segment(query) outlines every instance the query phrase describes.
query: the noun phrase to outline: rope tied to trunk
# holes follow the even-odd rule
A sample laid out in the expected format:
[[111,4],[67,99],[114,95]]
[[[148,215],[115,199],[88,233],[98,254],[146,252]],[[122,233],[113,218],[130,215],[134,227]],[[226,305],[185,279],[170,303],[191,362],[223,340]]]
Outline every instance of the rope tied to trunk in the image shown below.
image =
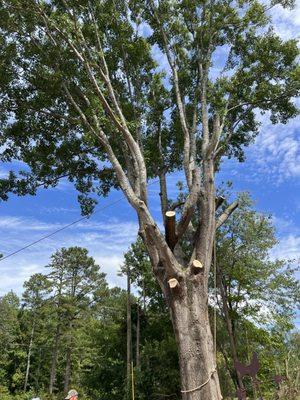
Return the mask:
[[216,366],[211,372],[209,375],[208,379],[203,383],[197,387],[192,389],[185,390],[181,390],[181,393],[190,393],[201,389],[207,384],[208,384],[211,379],[213,375],[216,371]]

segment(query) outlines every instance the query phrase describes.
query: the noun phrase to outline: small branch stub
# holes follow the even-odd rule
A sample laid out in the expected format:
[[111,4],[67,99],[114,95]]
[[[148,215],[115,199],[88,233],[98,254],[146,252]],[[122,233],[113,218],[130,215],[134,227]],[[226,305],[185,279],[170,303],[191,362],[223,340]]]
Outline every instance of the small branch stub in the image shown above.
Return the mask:
[[172,289],[178,288],[179,287],[179,283],[177,279],[176,278],[172,278],[168,280],[169,287]]
[[216,222],[216,229],[223,225],[222,224],[226,222],[226,221],[235,210],[238,206],[239,205],[237,201],[235,201],[229,205],[219,217]]
[[218,197],[217,197],[215,201],[215,208],[216,210],[222,205],[225,200],[226,199],[222,196]]
[[176,240],[175,222],[175,218],[176,214],[175,211],[167,211],[165,215],[165,234],[167,243],[171,250],[173,251],[176,244],[177,238]]
[[172,211],[167,211],[165,215],[166,215],[166,218],[171,218],[171,219],[175,218],[175,213],[176,215],[175,211],[171,210]]
[[196,274],[202,271],[203,269],[203,264],[198,260],[193,260],[192,265],[194,273]]

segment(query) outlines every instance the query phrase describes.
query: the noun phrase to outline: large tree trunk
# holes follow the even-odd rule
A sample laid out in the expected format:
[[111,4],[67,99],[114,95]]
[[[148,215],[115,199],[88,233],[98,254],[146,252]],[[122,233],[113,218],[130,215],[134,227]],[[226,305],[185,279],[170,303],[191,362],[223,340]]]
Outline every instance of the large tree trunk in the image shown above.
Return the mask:
[[213,345],[213,339],[209,322],[208,309],[207,305],[208,301],[203,285],[203,277],[198,275],[193,277],[188,277],[181,281],[179,287],[170,291],[169,302],[174,330],[178,348],[182,389],[182,398],[185,400],[218,400],[222,399],[216,367],[216,363]]
[[[212,252],[216,228],[222,224],[234,209],[234,204],[227,208],[215,221],[215,204],[214,165],[212,157],[208,157],[209,150],[206,146],[202,153],[207,157],[203,161],[203,189],[200,197],[196,187],[200,184],[195,171],[195,181],[190,189],[190,194],[183,208],[181,217],[176,227],[175,237],[177,243],[168,243],[168,230],[174,229],[174,224],[165,224],[166,232],[164,239],[145,205],[140,201],[137,206],[140,222],[140,232],[150,257],[155,276],[164,294],[171,313],[171,317],[178,348],[181,379],[182,400],[221,400],[222,398],[216,366],[212,333],[210,327],[208,313],[208,283],[209,273],[212,261]],[[180,241],[187,229],[193,215],[198,210],[199,220],[193,235],[191,259],[187,261],[181,247]],[[194,206],[190,209],[188,205],[194,202]]]
[[168,296],[175,336],[177,341],[180,367],[182,394],[183,400],[221,400],[222,398],[216,364],[216,359],[214,351],[213,337],[211,331],[208,312],[208,278],[212,260],[212,256],[216,225],[215,220],[215,199],[214,176],[214,167],[211,159],[203,160],[204,182],[204,193],[200,203],[200,218],[197,232],[195,236],[194,258],[203,267],[196,272],[191,266],[179,278],[179,286],[174,289],[169,289],[170,296]]

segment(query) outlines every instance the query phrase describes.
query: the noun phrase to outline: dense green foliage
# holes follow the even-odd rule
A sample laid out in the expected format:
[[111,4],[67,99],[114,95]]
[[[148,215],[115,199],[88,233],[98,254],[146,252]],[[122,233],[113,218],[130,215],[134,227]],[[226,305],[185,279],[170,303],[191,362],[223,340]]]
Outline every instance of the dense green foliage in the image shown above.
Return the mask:
[[[92,258],[88,257],[85,249],[77,248],[61,249],[55,253],[49,266],[50,271],[47,275],[35,274],[24,285],[25,292],[20,300],[14,293],[9,293],[0,299],[0,324],[1,350],[0,363],[1,383],[0,388],[1,400],[18,399],[29,399],[38,393],[43,399],[63,397],[65,373],[68,351],[72,351],[72,362],[71,385],[77,387],[84,399],[105,399],[109,398],[117,400],[126,396],[126,292],[118,288],[108,288],[103,274]],[[141,341],[142,370],[136,372],[136,383],[140,399],[149,398],[156,392],[167,393],[171,390],[178,392],[178,371],[176,347],[167,310],[162,302],[153,306],[147,301],[141,317],[142,336]],[[61,328],[59,342],[55,390],[52,397],[47,394],[48,390],[53,349],[58,323]],[[34,319],[36,323],[33,341],[30,372],[27,393],[23,394],[24,383],[28,351]],[[135,330],[137,299],[132,296],[132,317]],[[74,294],[74,282],[79,283],[77,296],[72,295],[72,288]],[[170,378],[174,384],[169,387]]]
[[[228,339],[229,333],[226,327],[226,315],[224,307],[224,301],[228,310],[228,315],[237,352],[238,358],[246,363],[250,361],[253,351],[257,352],[261,360],[260,376],[263,382],[265,396],[273,396],[273,387],[270,372],[285,374],[282,362],[288,353],[283,344],[288,340],[287,333],[293,329],[293,316],[300,301],[299,283],[295,278],[295,273],[299,267],[295,260],[271,260],[269,254],[276,242],[275,233],[271,217],[260,214],[254,211],[252,202],[247,194],[241,194],[239,198],[239,208],[227,221],[219,232],[217,240],[217,278],[218,306],[220,316],[218,328],[219,350],[223,356],[226,368],[235,381],[235,371],[232,361],[232,352]],[[248,394],[252,392],[250,381],[245,380]],[[221,285],[223,289],[222,297]]]
[[[62,399],[63,395],[67,358],[70,351],[72,356],[70,385],[78,389],[83,399],[107,399],[118,400],[126,397],[126,292],[118,288],[108,288],[104,275],[84,248],[61,249],[53,255],[46,275],[36,273],[24,285],[24,293],[21,299],[11,292],[0,299],[0,352],[1,400],[15,399],[26,400],[39,393],[43,400],[50,398],[48,391],[53,348],[58,326],[60,326],[55,390],[52,398]],[[234,331],[239,359],[247,364],[253,352],[257,350],[261,364],[259,375],[264,400],[275,398],[276,388],[273,378],[276,373],[287,377],[280,390],[280,399],[295,399],[297,392],[297,366],[299,359],[299,333],[293,331],[293,319],[296,305],[299,300],[299,288],[294,277],[294,263],[270,259],[268,254],[276,242],[271,219],[254,211],[252,203],[246,195],[241,195],[239,211],[225,223],[219,235],[217,246],[218,276],[225,283],[231,321]],[[121,274],[126,275],[129,270],[133,288],[131,296],[132,336],[132,358],[134,364],[136,399],[141,400],[152,400],[166,398],[179,399],[180,387],[176,346],[168,313],[160,290],[151,273],[151,264],[143,243],[139,238],[125,255]],[[224,395],[230,397],[235,393],[235,377],[221,296],[218,294],[217,313],[217,340],[219,373]],[[35,326],[27,391],[23,393],[29,345],[35,320]],[[138,311],[140,320],[139,369],[136,365],[137,347],[137,328]],[[248,393],[252,395],[251,382],[245,378],[245,383]],[[211,314],[215,304],[212,291]]]
[[[106,147],[97,136],[101,127],[127,176],[131,181],[132,167],[129,154],[116,120],[120,118],[110,92],[109,78],[126,122],[126,126],[143,150],[148,177],[153,178],[161,173],[183,170],[184,139],[176,99],[180,90],[187,123],[195,135],[194,157],[200,162],[202,118],[200,110],[206,101],[210,128],[215,114],[219,115],[223,128],[220,139],[218,155],[235,156],[243,160],[243,146],[249,145],[258,132],[257,110],[270,112],[272,122],[286,122],[298,113],[292,100],[299,92],[299,68],[296,61],[298,53],[296,40],[284,41],[274,34],[268,10],[277,4],[290,8],[294,1],[214,1],[209,5],[206,1],[184,0],[177,1],[163,0],[158,3],[152,0],[114,1],[68,0],[55,1],[21,0],[0,0],[1,31],[0,98],[1,160],[8,162],[21,159],[27,166],[21,170],[12,172],[8,178],[0,181],[0,195],[3,200],[12,192],[22,195],[26,193],[34,194],[39,186],[56,186],[62,176],[75,183],[84,212],[90,212],[99,195],[105,195],[111,186],[119,186]],[[218,76],[213,70],[221,53],[224,60],[224,67]],[[176,69],[178,84],[177,88],[172,68]],[[157,58],[164,61],[162,65],[157,64]]]
[[[108,194],[111,187],[121,188],[139,214],[141,228],[151,225],[157,228],[150,217],[146,187],[149,179],[160,177],[163,219],[171,199],[166,190],[166,176],[175,171],[184,171],[188,190],[186,214],[196,216],[194,239],[180,235],[180,244],[188,259],[204,219],[214,214],[214,207],[203,207],[209,193],[209,206],[215,202],[213,178],[223,156],[244,159],[244,148],[254,140],[259,130],[258,112],[268,113],[273,123],[286,122],[297,114],[293,99],[299,92],[298,50],[296,40],[284,41],[275,34],[268,12],[276,4],[291,8],[293,0],[259,0],[132,0],[126,1],[96,0],[0,0],[0,133],[0,160],[21,167],[0,180],[0,199],[7,200],[10,193],[21,195],[36,193],[38,187],[56,186],[61,178],[68,178],[78,190],[83,213],[90,214],[99,196]],[[1,371],[4,392],[16,394],[23,390],[62,392],[70,384],[76,385],[86,397],[118,399],[126,397],[125,371],[126,367],[126,295],[118,289],[108,289],[104,277],[83,249],[65,249],[53,255],[48,276],[33,276],[26,285],[23,300],[10,293],[0,300],[3,313]],[[284,334],[290,331],[293,313],[291,306],[296,289],[288,262],[271,261],[267,255],[275,240],[269,222],[244,208],[238,218],[224,226],[219,237],[220,280],[225,286],[238,353],[246,361],[245,352],[240,349],[246,332],[250,350],[260,347],[266,373],[265,396],[273,396],[269,383],[271,374],[275,373],[274,352],[281,371],[286,353],[282,349],[288,342]],[[137,398],[149,400],[166,396],[178,398],[180,394],[176,352],[167,311],[157,286],[149,273],[149,260],[141,243],[136,243],[125,257],[125,267],[131,269],[133,281],[138,287],[137,309],[142,308],[141,368],[137,370]],[[234,391],[231,362],[220,303],[218,315],[220,375],[225,395]],[[153,251],[158,253],[165,244],[156,232]],[[261,304],[269,311],[260,322],[254,318]],[[216,61],[222,53],[223,66],[216,72]],[[212,229],[202,237],[210,243],[214,233]],[[200,187],[203,181],[206,192],[202,198]],[[183,225],[188,220],[183,212]],[[29,381],[25,376],[29,366]]]

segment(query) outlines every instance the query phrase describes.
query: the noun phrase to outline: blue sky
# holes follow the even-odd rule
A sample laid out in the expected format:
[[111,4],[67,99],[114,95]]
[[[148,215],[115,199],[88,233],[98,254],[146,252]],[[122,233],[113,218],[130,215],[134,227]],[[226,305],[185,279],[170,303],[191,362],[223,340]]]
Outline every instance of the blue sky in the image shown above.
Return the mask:
[[[247,158],[245,163],[241,164],[233,160],[224,161],[218,180],[232,180],[235,192],[247,190],[255,201],[257,210],[272,214],[277,231],[278,244],[271,253],[272,257],[300,259],[300,118],[296,119],[285,125],[271,125],[265,115],[261,120],[261,131],[255,143],[246,152]],[[11,289],[21,294],[23,282],[32,274],[43,270],[53,252],[63,246],[67,247],[76,245],[86,247],[102,267],[110,284],[124,286],[124,279],[116,275],[124,253],[137,234],[137,223],[135,214],[125,200],[100,211],[123,195],[119,192],[112,192],[108,198],[99,200],[98,211],[93,217],[74,226],[0,263],[1,276],[0,287],[0,296]],[[79,218],[80,210],[76,200],[76,193],[70,183],[62,182],[56,189],[39,190],[37,196],[11,197],[9,201],[0,205],[0,253],[7,254]],[[275,28],[280,35],[285,38],[295,37],[300,27],[300,0],[298,0],[296,9],[291,12],[278,7],[273,10]],[[150,185],[149,190],[151,197],[151,205],[154,215],[158,216],[159,210],[157,185]],[[177,177],[173,175],[169,182],[169,190],[175,197],[176,193],[175,185]],[[5,176],[7,170],[0,164],[0,176]]]

